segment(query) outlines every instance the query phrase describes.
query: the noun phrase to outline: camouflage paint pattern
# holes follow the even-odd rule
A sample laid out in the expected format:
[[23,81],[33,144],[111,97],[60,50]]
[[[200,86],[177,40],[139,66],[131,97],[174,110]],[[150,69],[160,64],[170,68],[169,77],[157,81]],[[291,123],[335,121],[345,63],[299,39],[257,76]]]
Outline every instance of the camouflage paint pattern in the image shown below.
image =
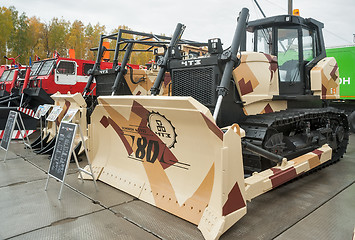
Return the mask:
[[317,95],[321,97],[321,99],[340,99],[339,86],[339,68],[334,57],[327,57],[322,60],[314,67],[312,69],[310,74],[311,84],[311,90],[314,91],[314,95]]
[[[236,124],[232,126],[224,133],[217,127],[208,109],[190,97],[174,97],[116,96],[114,97],[99,97],[99,103],[92,115],[92,122],[89,126],[89,134],[90,156],[95,175],[97,179],[126,192],[142,200],[167,211],[197,225],[207,239],[216,239],[246,213],[246,204],[244,198],[244,179],[241,150],[241,138],[245,132]],[[198,144],[193,136],[199,136]],[[152,110],[149,106],[156,106]]]
[[[277,58],[271,55],[253,52],[242,52],[241,57],[241,63],[233,72],[233,76],[239,93],[244,104],[244,113],[247,115],[263,114],[287,109],[287,101],[279,100],[272,100],[274,95],[279,95],[279,84]],[[332,57],[322,59],[310,72],[311,82],[311,90],[322,99],[339,99],[339,69],[335,59]]]
[[287,101],[272,101],[273,95],[279,95],[279,84],[277,58],[276,57],[268,54],[252,52],[241,52],[241,63],[233,72],[233,77],[236,83],[237,88],[242,100],[244,102],[244,111],[246,115],[260,114],[283,110],[287,108]]
[[[86,103],[84,99],[80,93],[70,94],[71,93],[66,94],[62,94],[58,93],[52,95],[51,98],[55,101],[54,105],[59,106],[63,109],[55,122],[47,121],[47,128],[43,130],[46,134],[50,133],[50,140],[56,136],[56,132],[63,118],[69,109],[78,109],[78,111],[74,117],[73,116],[72,122],[80,125],[83,132],[83,136],[86,142],[87,140],[87,132],[86,111],[87,111],[86,107]],[[75,136],[74,143],[74,147],[82,140],[78,131]],[[79,152],[80,154],[84,149],[82,146]]]
[[144,201],[193,223],[197,225],[206,239],[217,239],[246,213],[246,201],[270,190],[331,159],[332,149],[326,144],[319,148],[287,162],[285,158],[281,164],[245,179],[242,159],[241,138],[245,136],[245,132],[237,124],[221,129],[217,127],[209,110],[191,97],[113,96],[115,97],[99,97],[99,103],[92,115],[92,121],[89,128],[90,157],[96,178],[110,185],[128,193]]
[[[133,69],[133,81],[136,82],[143,80],[137,84],[133,83],[130,78],[130,73],[131,69],[129,69],[125,75],[125,79],[128,86],[133,95],[151,95],[150,90],[153,85],[159,71],[160,70],[152,69]],[[171,81],[170,74],[165,72],[165,76],[161,87],[160,94],[158,95],[162,95],[167,96],[170,92],[171,94]]]
[[[186,44],[181,44],[180,47],[180,53],[183,58],[187,58],[191,57],[188,55],[191,53],[197,54],[199,56],[203,56],[207,54],[208,52],[208,48],[206,47],[198,47]],[[155,47],[155,55],[158,55],[163,56],[165,53],[165,48],[161,47],[157,47],[156,49]],[[194,59],[197,56],[193,56]]]
[[184,44],[182,45],[181,46],[181,51],[183,55],[188,57],[190,53],[198,54],[199,56],[203,56],[207,54],[208,52],[208,51],[207,47],[197,47],[189,45]]
[[244,106],[243,110],[246,115],[264,114],[267,113],[275,112],[287,109],[287,101],[280,101],[267,100],[263,101],[255,102],[249,105],[245,106]]
[[271,168],[259,173],[257,173],[250,177],[245,179],[246,189],[246,199],[250,201],[252,199],[260,195],[265,192],[270,190],[310,170],[331,159],[332,155],[332,149],[326,144],[321,147],[310,152],[288,161],[285,158],[281,165]]

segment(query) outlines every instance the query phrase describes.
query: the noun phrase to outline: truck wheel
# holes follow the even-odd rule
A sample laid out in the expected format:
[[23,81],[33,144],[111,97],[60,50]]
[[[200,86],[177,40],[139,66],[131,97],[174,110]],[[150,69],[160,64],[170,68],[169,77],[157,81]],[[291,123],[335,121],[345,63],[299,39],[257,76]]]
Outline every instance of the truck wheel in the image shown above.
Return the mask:
[[349,115],[348,119],[351,132],[355,133],[355,111],[354,111]]

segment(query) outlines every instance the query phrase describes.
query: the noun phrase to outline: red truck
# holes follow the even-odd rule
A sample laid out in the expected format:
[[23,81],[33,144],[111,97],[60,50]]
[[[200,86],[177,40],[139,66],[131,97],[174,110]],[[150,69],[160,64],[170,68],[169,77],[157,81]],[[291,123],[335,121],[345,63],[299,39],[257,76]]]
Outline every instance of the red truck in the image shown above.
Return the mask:
[[[65,94],[69,92],[72,93],[83,92],[89,78],[89,72],[93,67],[95,62],[90,60],[86,60],[67,58],[63,58],[59,56],[55,58],[46,59],[34,62],[33,67],[26,67],[20,66],[16,68],[13,67],[5,70],[5,67],[0,79],[0,113],[2,117],[0,117],[0,132],[5,126],[9,110],[16,110],[20,107],[25,109],[26,113],[28,113],[27,109],[34,110],[40,105],[45,103],[52,104],[53,100],[49,96],[57,92]],[[25,126],[27,130],[36,129],[37,122],[33,120],[24,114],[23,115]],[[102,69],[112,68],[112,63],[102,61],[101,66]],[[93,90],[93,95],[95,95],[95,82],[91,87]]]

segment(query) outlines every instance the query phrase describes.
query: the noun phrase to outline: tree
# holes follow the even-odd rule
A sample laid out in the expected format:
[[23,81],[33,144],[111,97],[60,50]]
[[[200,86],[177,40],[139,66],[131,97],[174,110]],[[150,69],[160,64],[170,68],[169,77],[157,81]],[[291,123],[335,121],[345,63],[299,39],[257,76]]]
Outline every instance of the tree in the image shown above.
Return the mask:
[[[149,52],[132,52],[131,54],[129,64],[134,64],[143,65],[153,58],[153,54]],[[121,37],[125,39],[131,39],[138,40],[138,37],[131,34],[125,33],[123,33]],[[112,33],[117,33],[121,29],[127,30],[131,30],[128,26],[122,25],[112,31]],[[148,47],[147,46],[140,44],[135,44],[132,49],[145,49]],[[118,57],[118,61],[121,62],[125,53],[124,51],[123,51],[119,53]],[[116,41],[111,41],[111,48],[115,49],[116,45]],[[113,52],[111,55],[111,59],[113,59]],[[125,46],[123,45],[121,46],[120,49],[121,49]]]
[[[153,59],[153,53],[151,52],[132,52],[131,54],[129,63],[131,64],[144,65],[148,62]],[[139,36],[134,36],[131,34],[124,33],[123,35],[122,33],[122,38],[127,39],[131,39],[138,40]],[[147,49],[148,47],[147,45],[139,44],[135,44],[133,48],[134,49],[138,50]],[[131,30],[128,26],[122,25],[112,31],[112,33],[118,32],[120,29]],[[125,52],[120,52],[118,60],[122,61]],[[111,44],[111,48],[115,48],[116,41],[112,41]]]
[[39,18],[35,17],[31,17],[29,20],[29,33],[30,33],[28,37],[29,45],[30,49],[29,47],[30,56],[34,57],[36,55],[42,58],[46,57],[46,46],[48,46],[48,44],[46,43],[48,35],[48,31],[46,31],[46,27],[44,23],[41,23]]
[[12,15],[11,11],[7,8],[5,7],[1,7],[0,10],[0,33],[1,31],[0,38],[0,64],[5,64],[6,60],[2,57],[7,54],[7,44],[10,38],[11,33],[13,30],[13,26]]
[[90,23],[85,27],[84,33],[85,31],[85,41],[84,45],[85,53],[83,57],[86,59],[92,60],[96,60],[96,51],[90,51],[90,48],[98,47],[99,43],[100,37],[102,34],[105,34],[105,26],[98,23],[93,27],[92,26]]
[[69,22],[64,20],[63,18],[59,20],[58,18],[53,18],[50,23],[49,26],[48,36],[48,40],[47,57],[51,57],[51,53],[55,52],[53,51],[58,51],[58,52],[62,57],[66,57],[68,56],[67,51],[67,44],[66,42],[70,24]]
[[[76,20],[72,23],[63,19],[53,18],[49,23],[45,22],[41,22],[40,18],[35,16],[28,18],[25,13],[19,14],[15,7],[12,6],[8,8],[0,6],[0,64],[5,64],[6,60],[1,56],[15,57],[20,56],[17,60],[22,64],[27,64],[30,57],[37,55],[43,58],[51,58],[54,51],[58,51],[62,57],[68,57],[68,49],[73,48],[76,52],[76,58],[96,60],[97,51],[90,51],[90,48],[98,47],[100,36],[106,32],[106,27],[98,23],[93,26],[89,23],[86,27],[81,21]],[[130,63],[135,64],[144,64],[153,58],[153,54],[145,52],[136,52],[131,55]],[[122,25],[112,31],[112,33],[116,33],[121,29],[131,30],[128,26]],[[113,49],[116,47],[116,40],[110,40],[110,48]],[[126,39],[132,39],[135,37],[130,34],[123,34],[122,37]],[[136,43],[133,49],[143,49],[147,47]],[[122,61],[125,52],[120,52],[118,61]],[[110,59],[113,60],[114,52],[110,52]]]
[[67,49],[74,49],[76,54],[76,58],[80,58],[79,59],[83,58],[84,54],[85,41],[84,30],[84,25],[81,21],[75,20],[71,26],[67,37]]
[[28,23],[28,17],[23,12],[20,16],[18,12],[14,7],[10,7],[9,9],[10,9],[12,17],[13,27],[12,31],[10,35],[10,41],[8,41],[7,46],[9,51],[9,55],[13,57],[15,57],[19,56],[17,60],[19,62],[22,64],[27,64],[29,59],[29,51],[28,53],[29,44],[28,37],[30,33],[29,34]]

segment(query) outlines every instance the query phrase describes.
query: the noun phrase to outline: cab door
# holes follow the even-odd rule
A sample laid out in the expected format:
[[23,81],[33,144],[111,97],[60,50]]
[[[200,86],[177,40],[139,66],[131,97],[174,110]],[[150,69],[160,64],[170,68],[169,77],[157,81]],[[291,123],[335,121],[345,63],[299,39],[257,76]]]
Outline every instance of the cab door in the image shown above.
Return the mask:
[[61,60],[60,60],[57,65],[55,73],[55,80],[56,84],[69,85],[75,85],[77,81],[77,64],[75,61]]
[[279,85],[280,95],[305,95],[305,86],[303,68],[302,51],[299,50],[302,49],[302,44],[300,40],[301,33],[301,29],[296,27],[294,28],[289,27],[287,28],[277,28],[277,53],[279,69]]

